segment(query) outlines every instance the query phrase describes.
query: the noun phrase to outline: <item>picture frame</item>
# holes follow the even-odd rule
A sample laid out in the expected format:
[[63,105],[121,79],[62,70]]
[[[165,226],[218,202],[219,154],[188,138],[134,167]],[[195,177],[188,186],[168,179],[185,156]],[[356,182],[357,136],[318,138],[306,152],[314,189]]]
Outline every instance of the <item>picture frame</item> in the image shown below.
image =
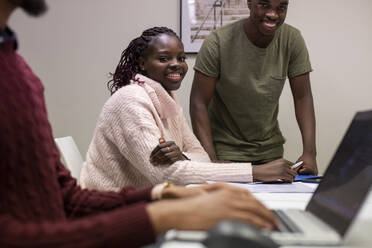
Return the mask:
[[248,16],[249,16],[249,11],[246,0],[180,0],[180,36],[184,46],[185,52],[189,54],[197,54],[205,38],[214,30],[222,26],[239,20]]

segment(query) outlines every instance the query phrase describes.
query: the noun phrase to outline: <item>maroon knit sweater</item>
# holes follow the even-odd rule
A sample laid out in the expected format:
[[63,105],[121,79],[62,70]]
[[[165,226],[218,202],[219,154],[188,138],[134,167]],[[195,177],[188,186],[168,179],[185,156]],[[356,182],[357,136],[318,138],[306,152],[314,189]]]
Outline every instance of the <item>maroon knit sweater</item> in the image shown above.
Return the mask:
[[150,188],[137,191],[130,187],[126,187],[119,193],[82,190],[61,163],[59,155],[47,117],[42,84],[25,62],[14,50],[14,41],[0,44],[0,247],[80,247],[135,247],[154,242],[155,236],[145,206],[145,201],[150,201]]

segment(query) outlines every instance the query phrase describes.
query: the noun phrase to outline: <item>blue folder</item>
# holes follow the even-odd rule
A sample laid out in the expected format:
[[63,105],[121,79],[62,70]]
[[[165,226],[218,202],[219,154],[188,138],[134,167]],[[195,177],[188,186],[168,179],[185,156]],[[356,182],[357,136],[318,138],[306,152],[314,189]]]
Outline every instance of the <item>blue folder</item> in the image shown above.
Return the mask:
[[297,175],[295,179],[294,178],[294,182],[308,182],[312,181],[309,179],[321,179],[322,177],[323,176],[315,175]]

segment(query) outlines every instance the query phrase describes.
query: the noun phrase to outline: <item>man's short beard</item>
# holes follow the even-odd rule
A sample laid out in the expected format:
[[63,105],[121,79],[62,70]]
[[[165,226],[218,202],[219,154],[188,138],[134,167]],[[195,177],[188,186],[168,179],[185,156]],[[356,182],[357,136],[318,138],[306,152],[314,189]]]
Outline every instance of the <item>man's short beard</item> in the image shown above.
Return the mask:
[[21,0],[19,6],[28,14],[32,16],[39,16],[46,12],[47,8],[47,6],[45,0]]

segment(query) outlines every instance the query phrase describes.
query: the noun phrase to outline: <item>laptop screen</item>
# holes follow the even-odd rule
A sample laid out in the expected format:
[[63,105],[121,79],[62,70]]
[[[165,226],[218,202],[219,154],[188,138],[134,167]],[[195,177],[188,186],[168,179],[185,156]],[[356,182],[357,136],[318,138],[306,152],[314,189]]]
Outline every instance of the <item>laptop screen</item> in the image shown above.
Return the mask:
[[358,112],[355,116],[325,173],[322,181],[319,185],[307,207],[306,210],[314,214],[336,230],[343,236],[346,232],[368,194],[372,181],[372,111]]

